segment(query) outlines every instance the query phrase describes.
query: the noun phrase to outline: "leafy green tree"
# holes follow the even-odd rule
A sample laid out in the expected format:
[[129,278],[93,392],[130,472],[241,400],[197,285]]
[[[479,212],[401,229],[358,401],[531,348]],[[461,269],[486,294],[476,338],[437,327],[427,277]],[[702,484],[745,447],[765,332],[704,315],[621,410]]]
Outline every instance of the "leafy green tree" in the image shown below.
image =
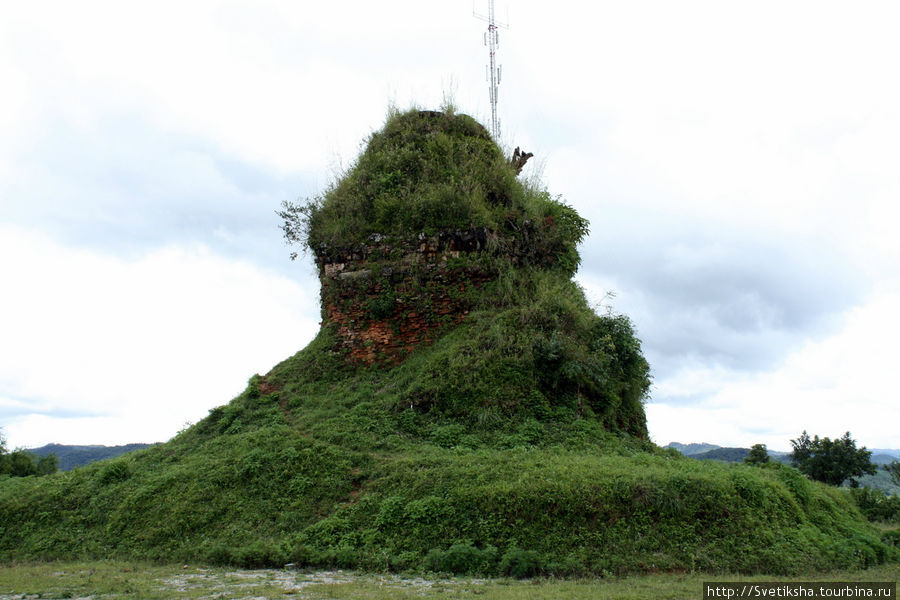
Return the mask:
[[884,470],[888,472],[893,483],[896,485],[900,486],[900,461],[894,459],[892,462],[883,466]]
[[791,441],[793,448],[791,459],[792,464],[811,478],[831,485],[838,486],[848,479],[852,488],[859,486],[856,478],[865,474],[874,474],[877,469],[870,459],[872,453],[864,447],[857,449],[856,443],[847,431],[840,439],[832,440],[826,437],[820,439],[817,435],[810,439],[805,429],[799,438]]
[[55,473],[58,469],[59,460],[56,454],[48,454],[37,459],[36,464],[37,475],[41,476]]
[[2,431],[0,431],[0,476],[10,474],[10,458],[7,449],[5,436],[4,438]]
[[15,477],[23,477],[37,474],[37,467],[33,455],[21,449],[17,449],[8,454],[8,464],[9,474]]
[[21,477],[33,475],[47,475],[56,472],[58,465],[58,460],[55,454],[39,458],[21,448],[10,452],[7,449],[5,438],[0,433],[0,476],[5,475],[16,477]]
[[749,455],[743,459],[745,463],[753,465],[761,465],[770,462],[770,458],[768,454],[766,444],[756,444],[751,447]]

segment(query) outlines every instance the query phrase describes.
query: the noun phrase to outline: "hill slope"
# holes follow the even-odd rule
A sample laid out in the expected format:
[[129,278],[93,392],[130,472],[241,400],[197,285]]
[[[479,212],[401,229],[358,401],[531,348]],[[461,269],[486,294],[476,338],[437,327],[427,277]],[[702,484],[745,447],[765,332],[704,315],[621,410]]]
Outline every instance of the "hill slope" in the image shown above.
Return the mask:
[[897,551],[868,525],[843,491],[812,483],[789,467],[756,468],[691,460],[647,442],[643,408],[650,372],[627,317],[595,314],[571,278],[579,260],[575,248],[587,225],[574,211],[545,192],[524,187],[483,128],[466,116],[414,111],[392,116],[382,131],[375,133],[354,169],[320,200],[286,209],[286,233],[313,249],[322,280],[323,329],[310,345],[262,376],[253,376],[242,394],[167,443],[55,476],[0,481],[0,559],[122,557],[264,566],[281,564],[521,575],[544,573],[567,575],[694,569],[782,573],[869,565],[897,558]]
[[[264,566],[287,563],[377,569],[432,569],[493,574],[553,573],[566,575],[685,569],[786,573],[874,564],[897,555],[863,519],[844,491],[808,481],[790,467],[757,468],[688,459],[606,431],[595,421],[543,423],[528,420],[489,439],[448,424],[427,421],[378,401],[378,392],[397,380],[376,369],[322,382],[306,382],[276,397],[260,394],[252,383],[242,395],[169,443],[44,479],[7,480],[0,485],[0,558],[122,557]],[[308,369],[319,356],[308,348],[279,367],[285,370]]]

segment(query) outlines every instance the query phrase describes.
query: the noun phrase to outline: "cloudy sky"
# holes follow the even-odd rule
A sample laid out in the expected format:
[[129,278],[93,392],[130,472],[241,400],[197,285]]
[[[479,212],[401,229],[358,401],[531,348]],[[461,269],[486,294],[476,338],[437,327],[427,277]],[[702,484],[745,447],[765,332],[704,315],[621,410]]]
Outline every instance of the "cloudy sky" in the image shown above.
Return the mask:
[[[484,120],[489,116],[483,31],[470,0],[462,2],[241,2],[0,2],[0,409],[0,425],[11,447],[50,443],[107,444],[162,441],[243,390],[247,380],[303,347],[318,329],[318,291],[311,260],[290,262],[274,214],[280,203],[316,194],[355,159],[366,136],[382,124],[388,105],[435,107],[449,94],[461,110]],[[534,165],[553,194],[560,194],[592,222],[579,279],[599,311],[609,307],[632,317],[654,372],[653,396],[647,408],[652,440],[745,445],[761,442],[785,451],[802,430],[835,438],[848,429],[862,446],[898,449],[900,302],[900,80],[898,76],[900,6],[895,2],[761,1],[499,2],[497,14],[511,26],[500,33],[502,143],[535,152]]]

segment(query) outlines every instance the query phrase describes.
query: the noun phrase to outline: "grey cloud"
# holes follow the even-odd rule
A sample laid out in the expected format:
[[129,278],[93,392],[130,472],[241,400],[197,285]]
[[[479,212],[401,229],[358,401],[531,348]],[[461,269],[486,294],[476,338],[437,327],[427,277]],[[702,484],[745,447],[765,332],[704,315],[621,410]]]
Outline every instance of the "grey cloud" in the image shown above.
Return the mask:
[[284,176],[231,155],[203,139],[161,130],[139,115],[119,115],[105,120],[88,132],[79,131],[62,121],[50,123],[36,137],[32,149],[15,157],[19,176],[3,191],[13,202],[4,216],[7,221],[52,231],[55,235],[69,243],[126,254],[169,243],[202,242],[227,255],[239,255],[271,268],[289,269],[288,250],[282,245],[275,211],[283,200],[312,194],[314,175]]
[[38,415],[47,416],[55,418],[69,418],[73,419],[84,418],[93,418],[107,416],[101,413],[55,407],[45,403],[36,404],[33,400],[15,399],[20,400],[11,405],[0,406],[0,428],[14,420],[32,415]]
[[852,263],[824,241],[778,239],[765,232],[702,223],[664,214],[650,215],[619,209],[593,227],[592,236],[582,249],[585,278],[611,282],[619,296],[612,305],[633,318],[659,378],[695,362],[741,371],[751,371],[770,368],[805,341],[824,335],[833,330],[841,314],[859,301],[864,289]]

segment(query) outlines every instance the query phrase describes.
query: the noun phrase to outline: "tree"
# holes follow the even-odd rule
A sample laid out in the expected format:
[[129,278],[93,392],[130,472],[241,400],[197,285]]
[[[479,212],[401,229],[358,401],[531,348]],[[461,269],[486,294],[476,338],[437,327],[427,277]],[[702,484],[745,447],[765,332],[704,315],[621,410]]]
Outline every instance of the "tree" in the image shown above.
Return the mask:
[[753,465],[759,465],[768,463],[770,460],[767,450],[766,444],[756,444],[751,447],[749,454],[744,459],[745,463]]
[[56,454],[48,454],[38,458],[36,462],[36,474],[40,476],[47,475],[55,473],[58,469],[59,460]]
[[1,431],[0,432],[0,476],[4,475],[9,474],[9,456],[7,450],[6,444],[6,440]]
[[864,447],[857,449],[856,443],[847,431],[841,438],[832,441],[827,437],[819,439],[818,434],[811,439],[805,430],[799,438],[791,441],[793,448],[791,459],[792,464],[809,477],[827,484],[838,486],[849,479],[851,487],[858,487],[857,476],[876,473],[876,466],[870,461],[871,453]]
[[5,439],[0,432],[0,476],[5,475],[16,477],[21,477],[33,475],[48,475],[56,472],[58,465],[58,459],[55,454],[39,458],[23,449],[17,449],[11,452],[7,450]]
[[37,469],[34,456],[22,449],[17,449],[7,454],[7,473],[15,477],[24,477],[37,474]]
[[900,486],[900,461],[894,459],[892,462],[883,466],[884,470],[888,472],[893,483],[896,485]]
[[[325,199],[318,197],[300,202],[282,201],[282,210],[275,213],[284,220],[281,227],[287,245],[297,245],[305,251],[309,248],[309,238],[314,218],[320,210]],[[295,260],[299,254],[295,251],[290,253],[291,260]]]

